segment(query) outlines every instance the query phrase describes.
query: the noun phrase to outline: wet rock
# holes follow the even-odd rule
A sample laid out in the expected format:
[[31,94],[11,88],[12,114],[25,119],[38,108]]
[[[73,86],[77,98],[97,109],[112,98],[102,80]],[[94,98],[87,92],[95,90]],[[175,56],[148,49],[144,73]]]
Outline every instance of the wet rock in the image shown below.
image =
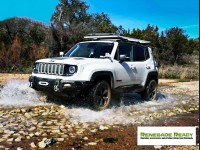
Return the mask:
[[38,143],[39,148],[46,148],[47,147],[47,143],[46,145],[44,138],[42,141]]
[[43,126],[45,123],[46,122],[41,122],[36,125],[39,127],[43,127]]
[[4,132],[5,131],[0,129],[0,134],[3,134]]
[[43,133],[42,136],[45,137],[47,136],[47,133]]
[[194,111],[196,109],[193,108],[191,108],[187,111]]
[[97,132],[97,129],[94,129],[92,130],[89,131],[93,133]]
[[70,137],[66,134],[61,135],[62,138],[66,138]]
[[4,126],[1,122],[0,124],[0,128],[3,128]]
[[14,138],[10,138],[6,140],[8,141],[6,142],[13,142]]
[[23,109],[22,107],[21,112],[25,113],[27,111],[24,107]]
[[37,132],[33,135],[38,136],[42,135],[41,134],[40,132]]
[[60,113],[58,112],[56,112],[55,115],[60,115]]
[[64,126],[65,124],[66,123],[61,123],[63,122],[59,123],[57,121],[56,125],[59,126]]
[[29,113],[25,113],[24,116],[29,119],[30,117],[31,119],[31,115]]
[[4,130],[4,133],[8,134],[12,134],[16,132],[8,130],[7,130]]
[[4,149],[5,147],[6,146],[0,145],[0,149]]
[[21,137],[17,137],[15,140],[15,142],[20,142],[21,141]]
[[85,130],[86,129],[78,129],[76,133],[78,134],[82,134]]
[[15,133],[11,136],[15,137],[19,137],[21,135],[19,133]]
[[52,125],[54,123],[52,121],[48,121],[47,120],[46,125]]
[[33,137],[35,135],[32,133],[28,135],[31,137]]
[[65,129],[65,127],[66,126],[62,125],[61,124],[60,129]]
[[35,128],[37,127],[33,126],[27,130],[31,132],[33,131],[37,129]]
[[163,147],[159,145],[155,145],[154,148],[157,149],[161,149]]
[[109,128],[106,126],[100,125],[99,129],[102,130],[107,130]]
[[86,141],[88,140],[88,137],[84,137],[83,140]]
[[172,116],[176,114],[172,112],[171,112],[166,115],[168,116]]
[[66,133],[69,131],[66,129],[61,129],[60,128],[61,132]]
[[96,145],[98,144],[95,142],[90,142],[87,144],[93,146]]
[[0,137],[0,142],[2,142],[6,139],[1,138]]
[[183,110],[179,108],[176,109],[176,110],[181,113],[183,112]]
[[10,137],[12,135],[10,134],[5,134],[1,137],[4,139],[6,139]]
[[56,141],[60,142],[64,141],[64,138],[55,138]]
[[68,128],[72,128],[72,126],[68,124],[64,125]]
[[60,129],[56,129],[58,130],[53,130],[50,132],[55,133],[60,133]]
[[37,147],[33,141],[31,144],[30,142],[30,146],[33,148],[36,148]]
[[37,125],[38,123],[38,121],[34,120],[32,122],[33,125]]
[[129,113],[130,116],[133,116],[133,113]]

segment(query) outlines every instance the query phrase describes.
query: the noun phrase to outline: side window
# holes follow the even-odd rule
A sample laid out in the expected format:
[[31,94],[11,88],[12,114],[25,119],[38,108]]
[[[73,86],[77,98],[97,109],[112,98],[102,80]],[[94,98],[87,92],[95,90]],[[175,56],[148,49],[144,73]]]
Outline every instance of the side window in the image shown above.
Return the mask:
[[114,58],[117,60],[119,60],[119,56],[122,55],[126,55],[127,58],[126,61],[133,61],[133,56],[132,45],[128,44],[120,44]]
[[145,48],[141,46],[136,45],[134,48],[134,61],[145,61]]
[[145,49],[145,54],[146,60],[150,58],[149,52],[147,46]]

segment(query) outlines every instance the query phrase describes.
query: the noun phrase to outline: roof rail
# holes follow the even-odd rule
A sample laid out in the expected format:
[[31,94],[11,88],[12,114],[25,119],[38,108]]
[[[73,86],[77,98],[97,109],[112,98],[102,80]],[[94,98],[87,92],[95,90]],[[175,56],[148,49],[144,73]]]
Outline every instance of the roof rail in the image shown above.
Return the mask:
[[100,40],[103,39],[119,39],[123,41],[135,42],[143,44],[148,44],[151,42],[149,41],[141,40],[139,39],[126,37],[115,33],[93,33],[89,34],[86,36],[83,37],[86,39]]
[[120,34],[112,33],[91,33],[86,36],[105,36],[114,35],[118,35]]

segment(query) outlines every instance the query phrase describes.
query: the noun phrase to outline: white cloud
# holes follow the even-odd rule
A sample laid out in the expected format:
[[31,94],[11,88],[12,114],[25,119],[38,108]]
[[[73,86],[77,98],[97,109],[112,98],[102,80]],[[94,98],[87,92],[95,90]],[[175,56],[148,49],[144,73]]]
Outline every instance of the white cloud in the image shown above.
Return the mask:
[[199,28],[199,25],[197,24],[193,25],[190,25],[179,27],[184,29],[195,28]]

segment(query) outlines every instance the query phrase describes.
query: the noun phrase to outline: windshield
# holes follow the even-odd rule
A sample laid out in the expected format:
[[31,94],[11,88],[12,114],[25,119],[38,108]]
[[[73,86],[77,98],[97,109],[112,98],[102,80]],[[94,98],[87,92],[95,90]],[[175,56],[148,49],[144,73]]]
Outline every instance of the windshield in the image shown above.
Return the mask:
[[107,53],[111,54],[113,47],[114,44],[113,43],[97,42],[87,42],[83,43],[79,43],[77,44],[68,51],[65,56],[68,57],[77,57],[94,58],[100,58],[100,56],[105,56],[105,53]]

